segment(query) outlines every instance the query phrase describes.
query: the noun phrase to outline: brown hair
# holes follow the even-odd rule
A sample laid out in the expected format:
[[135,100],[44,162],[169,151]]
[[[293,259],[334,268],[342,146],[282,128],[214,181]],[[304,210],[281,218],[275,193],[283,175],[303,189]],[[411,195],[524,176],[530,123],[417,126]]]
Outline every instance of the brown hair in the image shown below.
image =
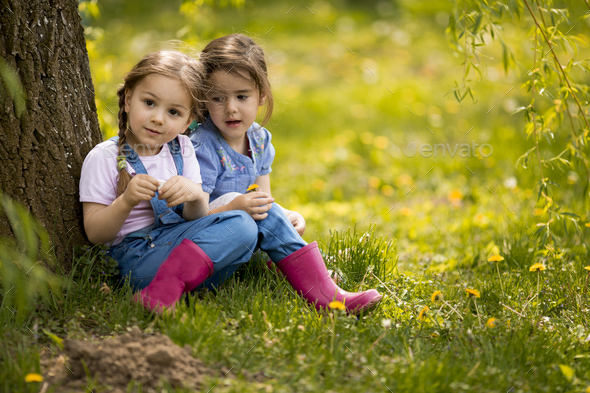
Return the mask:
[[[246,79],[252,81],[259,93],[259,100],[264,94],[266,107],[265,115],[261,124],[263,126],[269,121],[273,110],[273,101],[270,83],[268,79],[264,50],[249,37],[242,34],[232,34],[212,40],[203,50],[200,59],[204,66],[205,72],[205,81],[209,80],[213,73],[217,71],[234,72]],[[204,86],[209,90],[213,86]],[[206,116],[208,114],[205,107],[204,111]]]
[[[118,89],[117,94],[119,98],[119,109],[118,156],[125,156],[123,149],[126,139],[126,131],[128,127],[128,115],[125,110],[125,95],[147,76],[151,74],[156,74],[179,79],[191,97],[193,108],[191,108],[194,117],[199,121],[203,120],[202,104],[204,97],[202,92],[203,68],[200,62],[180,52],[174,51],[159,51],[148,54],[137,63],[123,78],[124,84]],[[125,168],[120,168],[117,186],[117,195],[123,194],[132,178]]]

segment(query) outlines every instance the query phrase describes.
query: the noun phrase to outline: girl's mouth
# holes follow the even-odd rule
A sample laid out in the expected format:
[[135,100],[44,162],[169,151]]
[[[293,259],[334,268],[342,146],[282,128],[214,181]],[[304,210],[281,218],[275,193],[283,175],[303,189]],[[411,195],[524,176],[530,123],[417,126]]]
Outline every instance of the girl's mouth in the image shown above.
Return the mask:
[[238,127],[241,123],[241,121],[239,120],[229,120],[231,121],[226,121],[227,126],[230,127]]
[[159,135],[159,132],[151,130],[152,129],[147,129],[146,127],[146,131],[147,130],[149,134],[154,135]]

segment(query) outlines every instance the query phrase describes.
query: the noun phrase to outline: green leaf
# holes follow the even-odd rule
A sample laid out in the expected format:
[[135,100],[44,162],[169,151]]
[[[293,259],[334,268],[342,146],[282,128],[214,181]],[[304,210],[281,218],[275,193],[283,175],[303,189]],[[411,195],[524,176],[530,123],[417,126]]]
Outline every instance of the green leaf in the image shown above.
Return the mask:
[[[5,64],[4,60],[0,57],[0,78],[4,83],[5,88],[14,102],[15,115],[20,118],[26,110],[26,96],[21,84],[18,76],[14,70]],[[0,95],[4,94],[0,89]]]
[[41,330],[49,337],[50,337],[53,342],[61,349],[64,350],[63,339],[45,329]]

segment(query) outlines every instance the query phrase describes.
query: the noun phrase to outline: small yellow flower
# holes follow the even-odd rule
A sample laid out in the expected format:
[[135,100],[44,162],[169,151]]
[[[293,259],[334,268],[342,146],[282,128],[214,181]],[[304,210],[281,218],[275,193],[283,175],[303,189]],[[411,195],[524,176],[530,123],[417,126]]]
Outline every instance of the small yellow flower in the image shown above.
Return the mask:
[[441,291],[435,291],[431,296],[431,300],[433,303],[437,303],[438,301],[442,300],[443,296]]
[[25,382],[29,383],[32,382],[42,382],[43,380],[43,379],[42,375],[34,373],[30,373],[25,376]]
[[333,309],[346,310],[346,309],[343,303],[339,301],[334,301],[329,303],[329,308]]
[[456,200],[460,200],[464,197],[463,196],[459,190],[453,190],[450,194],[449,192],[448,199],[451,201]]
[[247,188],[246,193],[251,192],[261,191],[259,185],[255,184],[252,184]]
[[480,298],[480,293],[477,289],[473,289],[467,288],[464,290],[469,294],[467,295],[478,297],[476,298]]
[[421,322],[422,321],[425,319],[426,315],[429,310],[429,308],[428,306],[424,306],[424,307],[420,312],[418,318]]
[[585,266],[584,269],[588,270],[589,272],[590,270],[590,266]]
[[489,262],[497,262],[502,261],[505,259],[502,256],[498,255],[494,255],[489,258],[488,259]]
[[529,269],[529,271],[533,272],[538,271],[542,271],[546,270],[546,267],[541,263],[534,263]]
[[489,318],[485,325],[489,328],[495,328],[496,326],[496,318],[493,317]]
[[585,223],[585,227],[590,227],[590,223]]
[[508,328],[510,328],[510,324],[511,320],[509,318],[506,322],[507,329]]

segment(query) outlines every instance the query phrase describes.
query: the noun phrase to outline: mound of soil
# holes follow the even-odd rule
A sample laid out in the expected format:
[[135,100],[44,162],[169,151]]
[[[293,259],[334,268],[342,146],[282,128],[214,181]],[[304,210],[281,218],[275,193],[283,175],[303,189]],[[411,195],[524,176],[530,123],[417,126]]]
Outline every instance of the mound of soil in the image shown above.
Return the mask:
[[54,375],[55,379],[66,378],[58,383],[63,388],[73,388],[83,386],[86,382],[86,368],[95,381],[110,388],[115,392],[119,391],[124,392],[131,381],[141,382],[144,391],[156,390],[164,378],[173,387],[186,387],[192,389],[200,389],[206,377],[224,377],[229,371],[224,367],[213,369],[206,367],[202,362],[191,355],[191,349],[188,345],[182,348],[175,344],[166,335],[145,335],[136,326],[127,334],[95,343],[84,341],[64,339],[64,352],[70,360],[62,363],[60,372],[48,372]]

